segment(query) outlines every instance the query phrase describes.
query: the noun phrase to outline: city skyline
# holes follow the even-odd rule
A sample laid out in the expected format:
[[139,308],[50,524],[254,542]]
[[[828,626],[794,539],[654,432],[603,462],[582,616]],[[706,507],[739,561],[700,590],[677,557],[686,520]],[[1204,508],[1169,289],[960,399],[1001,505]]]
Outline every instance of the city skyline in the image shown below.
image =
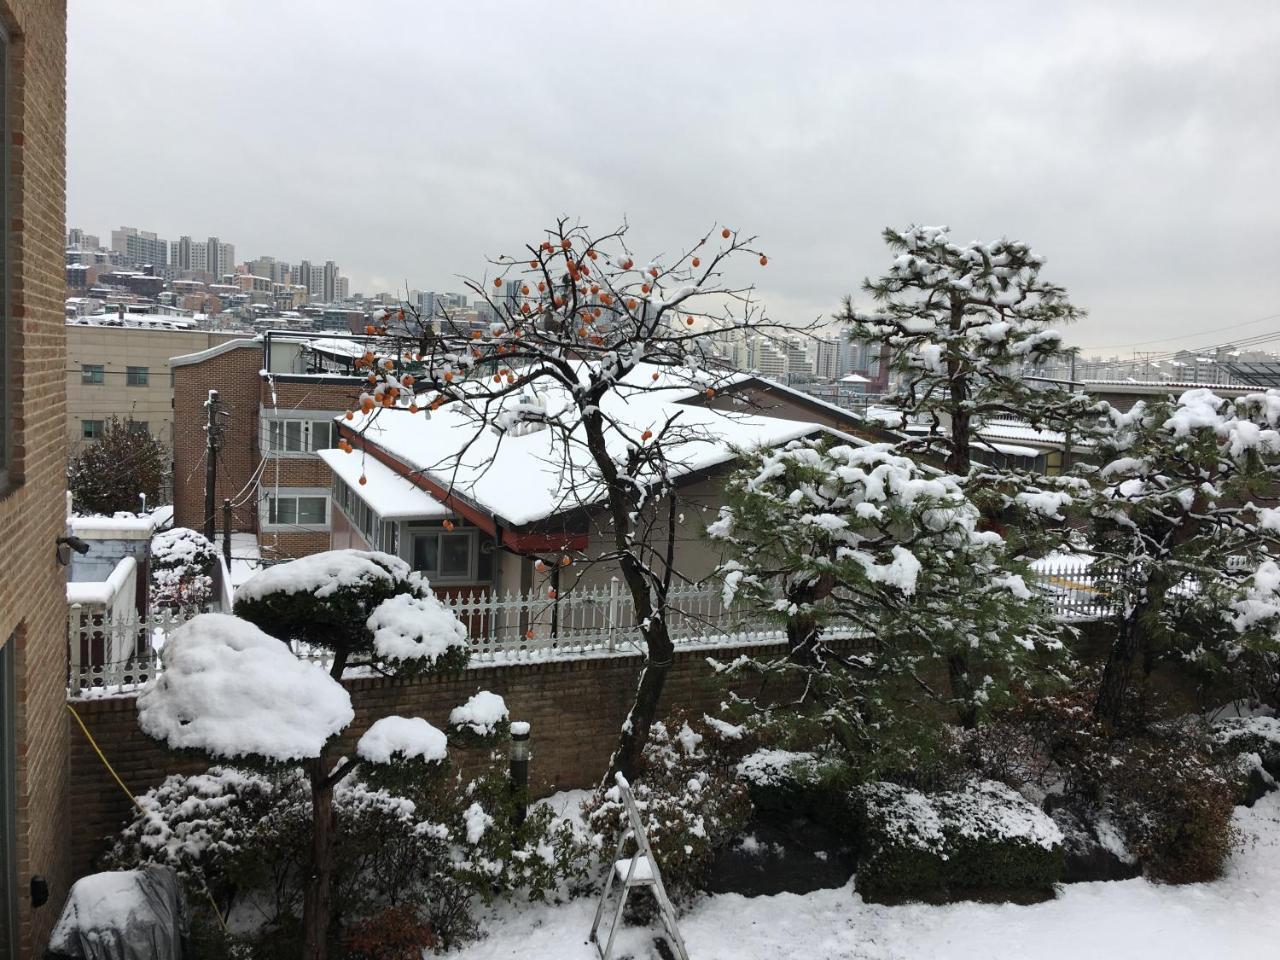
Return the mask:
[[[802,322],[836,311],[840,298],[890,263],[878,231],[913,222],[950,223],[957,239],[1020,237],[1048,258],[1047,274],[1091,314],[1066,336],[1088,350],[1169,337],[1168,346],[1202,347],[1216,338],[1203,332],[1280,312],[1280,284],[1269,264],[1280,230],[1268,212],[1280,204],[1271,172],[1280,156],[1280,131],[1268,123],[1270,90],[1280,88],[1280,63],[1266,54],[1280,39],[1280,9],[1264,3],[1230,2],[1213,7],[1171,6],[1154,19],[1144,5],[1080,3],[1056,12],[995,4],[937,7],[925,18],[815,5],[724,7],[581,8],[582,17],[497,5],[349,8],[319,4],[301,18],[282,6],[176,8],[142,3],[125,19],[98,5],[72,4],[69,31],[69,221],[105,225],[122,216],[162,233],[198,223],[211,235],[233,238],[245,256],[320,249],[344,265],[354,290],[461,289],[457,275],[479,276],[491,255],[516,250],[563,214],[605,231],[628,217],[637,248],[648,255],[691,242],[718,222],[759,236],[771,267],[745,275],[776,317]],[[98,52],[175,48],[179,41],[188,68],[158,100],[145,71],[124,71],[103,85]],[[551,41],[575,52],[562,77],[531,77],[530,55]],[[169,104],[183,119],[153,137],[155,105]],[[146,164],[120,163],[117,144],[127,141],[153,155]],[[224,80],[213,101],[199,79],[216,68]],[[644,56],[618,57],[616,46],[646,51]]]

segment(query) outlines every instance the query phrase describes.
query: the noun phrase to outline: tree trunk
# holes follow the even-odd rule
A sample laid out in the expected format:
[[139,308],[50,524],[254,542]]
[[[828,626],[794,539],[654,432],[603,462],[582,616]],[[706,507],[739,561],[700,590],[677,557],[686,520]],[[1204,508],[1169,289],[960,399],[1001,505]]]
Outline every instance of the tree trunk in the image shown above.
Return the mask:
[[648,656],[641,674],[634,703],[622,730],[619,744],[611,760],[603,785],[607,787],[612,785],[614,774],[619,772],[630,781],[637,777],[644,747],[651,727],[656,717],[666,678],[672,665],[674,648],[667,632],[665,619],[655,618],[647,629],[642,630],[648,649]]
[[1095,711],[1096,718],[1113,726],[1119,725],[1135,662],[1141,647],[1140,629],[1132,619],[1127,619],[1121,623],[1117,637],[1112,646],[1102,674]]
[[312,863],[305,890],[303,908],[304,960],[326,960],[328,937],[332,913],[332,880],[334,869],[334,851],[336,819],[333,807],[333,785],[326,783],[326,766],[323,757],[310,762],[310,775],[312,790],[313,824]]
[[973,688],[970,673],[970,661],[968,648],[955,650],[948,654],[947,661],[949,681],[952,694],[956,704],[957,718],[964,729],[971,730],[977,727],[978,711],[973,699]]

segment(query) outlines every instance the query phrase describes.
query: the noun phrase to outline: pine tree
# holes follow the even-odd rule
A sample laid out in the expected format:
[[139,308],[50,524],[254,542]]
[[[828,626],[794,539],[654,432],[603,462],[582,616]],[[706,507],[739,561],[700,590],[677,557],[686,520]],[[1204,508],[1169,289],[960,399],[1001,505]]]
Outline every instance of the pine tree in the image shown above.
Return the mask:
[[138,429],[133,422],[111,417],[105,422],[103,435],[71,460],[68,470],[68,482],[74,508],[83,513],[111,515],[123,511],[139,511],[144,494],[148,505],[159,505],[168,461],[167,450],[161,442],[144,430]]
[[[707,534],[731,547],[732,556],[722,567],[726,603],[735,599],[771,610],[787,627],[790,663],[806,672],[805,696],[826,702],[850,733],[870,726],[857,704],[884,700],[875,691],[908,677],[929,697],[940,700],[926,677],[961,657],[981,670],[982,683],[952,689],[951,705],[962,724],[973,726],[984,707],[995,704],[1030,662],[1033,651],[1059,648],[1043,603],[1026,586],[1020,570],[1006,558],[1000,535],[979,530],[979,513],[954,478],[923,468],[886,445],[853,446],[827,441],[795,441],[784,449],[751,454],[727,485],[728,502]],[[872,649],[866,654],[842,655],[827,640],[826,629],[832,618],[851,624],[867,637]]]
[[[987,524],[1007,529],[1016,549],[1044,549],[1060,536],[1062,509],[1080,486],[1070,477],[1047,477],[981,464],[984,452],[998,452],[981,434],[982,426],[996,418],[1013,418],[1037,428],[1065,431],[1067,449],[1082,435],[1099,407],[1090,397],[1047,383],[1034,384],[1025,376],[1048,362],[1070,356],[1057,327],[1083,317],[1061,287],[1040,278],[1045,260],[1023,243],[1006,239],[961,245],[951,242],[948,227],[911,227],[902,231],[886,228],[883,239],[896,256],[886,275],[862,284],[877,304],[873,312],[858,311],[847,297],[840,316],[853,338],[888,347],[890,367],[902,377],[897,389],[887,402],[901,413],[901,425],[924,426],[924,434],[909,436],[897,445],[902,452],[937,462],[958,479],[983,512]],[[951,662],[951,681],[956,695],[973,685],[972,669],[963,651],[957,651]]]
[[1096,491],[1085,503],[1091,524],[1089,548],[1103,577],[1116,633],[1102,677],[1096,708],[1097,716],[1118,727],[1145,719],[1130,709],[1133,690],[1160,661],[1202,668],[1212,677],[1259,667],[1272,697],[1276,690],[1280,626],[1280,509],[1265,505],[1276,501],[1280,464],[1280,390],[1225,400],[1206,388],[1186,392],[1176,401],[1140,402],[1127,412],[1109,411],[1101,449],[1103,466],[1092,472]]

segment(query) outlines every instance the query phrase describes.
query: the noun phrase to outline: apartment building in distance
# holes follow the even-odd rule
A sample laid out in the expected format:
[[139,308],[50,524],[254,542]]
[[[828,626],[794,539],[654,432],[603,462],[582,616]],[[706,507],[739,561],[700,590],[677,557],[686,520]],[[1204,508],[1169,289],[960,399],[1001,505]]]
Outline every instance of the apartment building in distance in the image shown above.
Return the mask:
[[164,316],[139,316],[109,324],[88,317],[66,322],[66,438],[72,455],[99,437],[107,420],[114,416],[135,423],[173,450],[174,438],[173,387],[169,364],[170,358],[204,350],[241,335],[195,329],[192,322]]
[[206,402],[210,388],[219,391],[222,442],[216,458],[215,525],[221,531],[223,499],[232,500],[232,530],[256,533],[260,554],[267,559],[298,557],[329,549],[332,515],[330,471],[316,453],[337,444],[335,416],[354,406],[364,381],[355,371],[354,361],[365,352],[363,342],[356,338],[270,331],[256,337],[231,340],[170,361],[173,374],[175,432],[174,455],[175,524],[200,529],[205,525]]
[[59,561],[59,539],[66,533],[65,334],[65,242],[66,8],[64,0],[0,0],[0,242],[0,512],[0,957],[33,960],[42,956],[70,884],[69,731],[67,714],[66,568]]

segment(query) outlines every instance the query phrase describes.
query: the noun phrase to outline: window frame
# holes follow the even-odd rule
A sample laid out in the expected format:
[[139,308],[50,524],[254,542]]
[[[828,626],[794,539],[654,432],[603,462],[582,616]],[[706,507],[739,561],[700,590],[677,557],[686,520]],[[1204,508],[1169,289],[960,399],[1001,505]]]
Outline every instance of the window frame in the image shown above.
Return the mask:
[[[451,531],[435,525],[428,527],[411,526],[408,537],[409,547],[408,561],[414,570],[423,573],[431,584],[465,584],[478,582],[479,550],[479,530],[475,528],[456,528]],[[443,552],[440,547],[440,542],[444,537],[455,538],[468,538],[468,570],[465,576],[445,575],[437,569],[433,571],[419,568],[416,564],[417,544],[420,539],[434,538],[437,542],[436,563],[438,569]]]
[[81,385],[100,386],[105,385],[105,364],[87,364],[81,363]]
[[[149,367],[145,366],[126,366],[126,386],[133,387],[149,387]],[[140,372],[140,379],[136,379]]]
[[[261,532],[327,532],[331,530],[334,506],[330,488],[310,487],[281,487],[278,491],[270,487],[265,487],[260,490],[258,525]],[[274,521],[270,519],[272,514],[272,501],[294,500],[294,517],[298,517],[299,499],[322,499],[325,506],[325,520],[321,524]]]
[[[96,441],[101,439],[105,432],[106,420],[90,419],[81,419],[81,439],[85,441]],[[87,430],[91,424],[98,424],[96,431],[91,433]]]
[[[274,411],[263,409],[260,414],[259,444],[263,456],[283,458],[314,458],[317,451],[323,449],[335,448],[338,432],[334,418],[339,414],[333,411],[290,410],[280,416]],[[327,424],[329,435],[327,445],[317,446],[313,436],[315,426],[319,423]],[[277,440],[287,445],[290,425],[296,425],[299,449],[277,449]]]

